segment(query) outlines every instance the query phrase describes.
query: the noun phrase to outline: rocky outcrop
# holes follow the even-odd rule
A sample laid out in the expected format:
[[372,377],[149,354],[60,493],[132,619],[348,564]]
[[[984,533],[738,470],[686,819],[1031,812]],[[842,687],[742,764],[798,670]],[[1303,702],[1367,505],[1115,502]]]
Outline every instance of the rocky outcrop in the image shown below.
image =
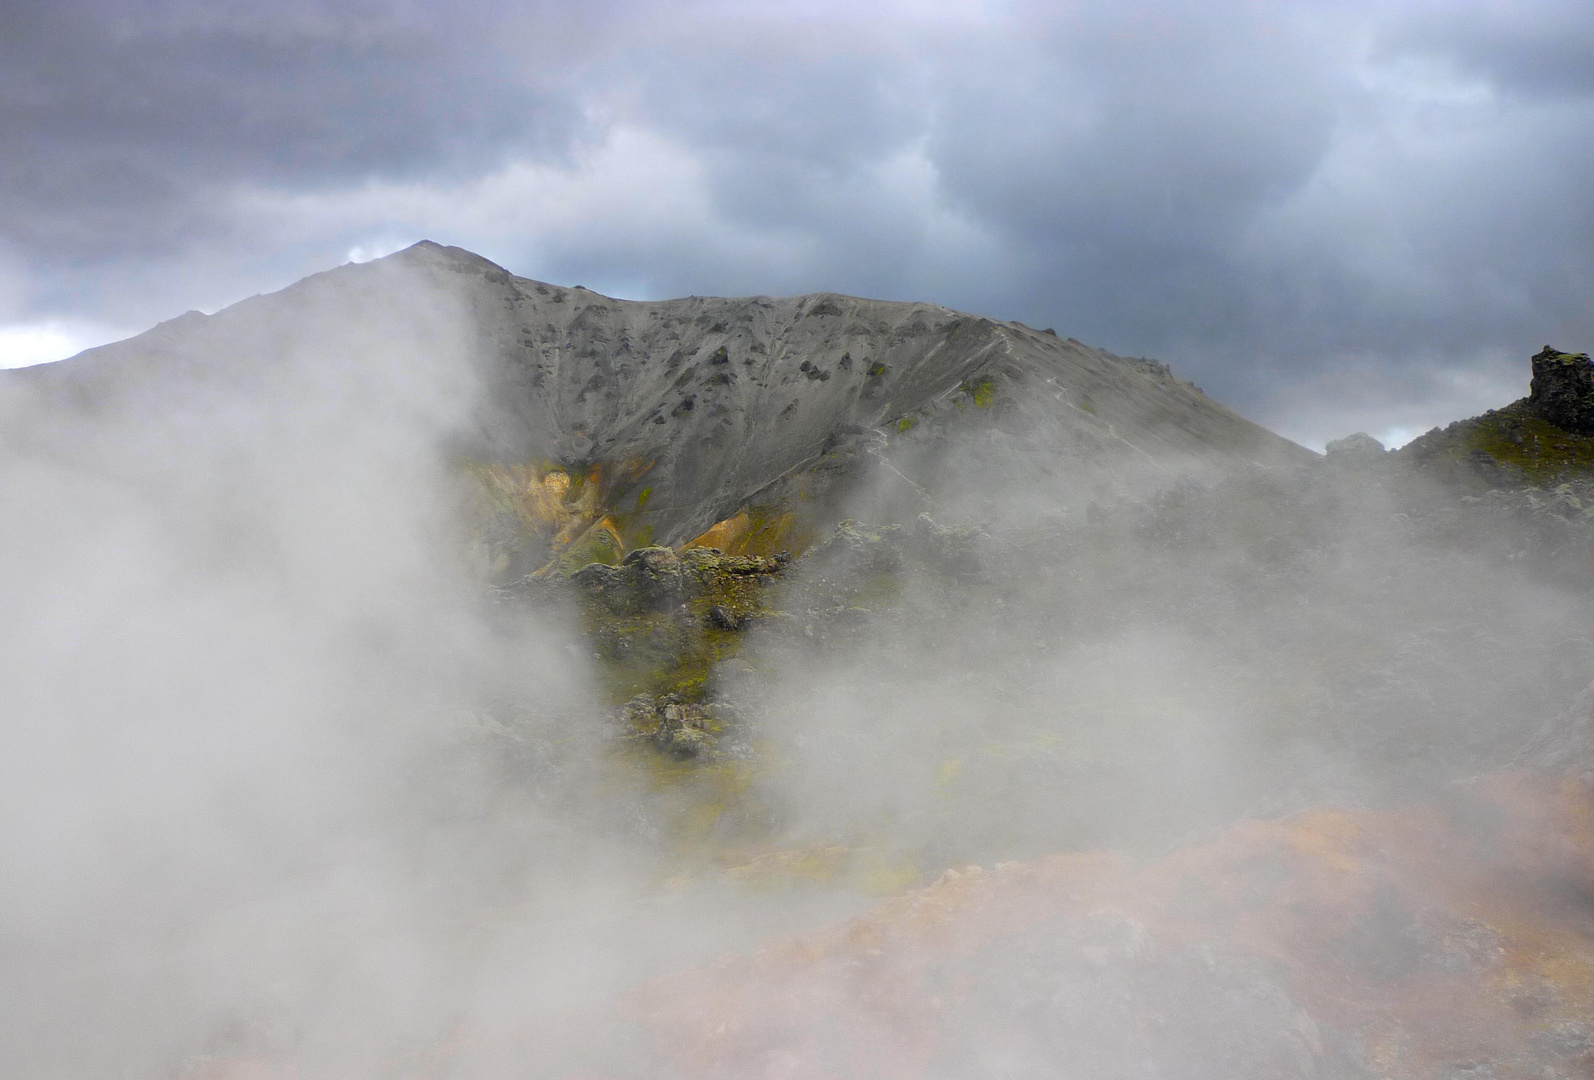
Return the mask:
[[1594,477],[1594,365],[1586,354],[1563,353],[1548,346],[1532,357],[1531,395],[1506,406],[1430,431],[1399,450],[1395,457],[1436,477],[1480,489],[1518,488],[1527,485],[1550,487]]
[[636,696],[621,709],[621,716],[631,737],[649,742],[662,752],[680,759],[697,758],[714,752],[717,737],[724,729],[725,723],[714,708],[699,703],[684,701],[679,694],[655,695],[644,693]]
[[1585,436],[1594,436],[1594,364],[1586,353],[1566,353],[1547,345],[1532,357],[1532,383],[1528,403],[1537,415],[1563,430]]
[[[746,630],[773,614],[771,590],[785,573],[790,558],[783,553],[768,557],[727,555],[714,548],[702,547],[679,550],[653,545],[631,551],[617,566],[593,562],[569,574],[553,567],[498,591],[508,601],[539,605],[573,603],[598,665],[602,696],[614,703],[631,702],[622,713],[632,733],[664,731],[658,746],[678,756],[690,757],[712,741],[713,731],[691,723],[693,709],[714,697],[717,667],[737,653]],[[664,712],[665,705],[679,705],[688,710],[678,716]],[[643,699],[657,703],[658,709],[639,710]]]
[[619,616],[665,611],[678,606],[703,606],[702,618],[722,629],[738,629],[745,625],[757,603],[754,593],[759,583],[779,574],[790,558],[782,554],[770,557],[727,555],[714,548],[691,548],[678,552],[668,547],[653,546],[631,550],[617,567],[594,562],[574,572],[569,578],[585,601]]

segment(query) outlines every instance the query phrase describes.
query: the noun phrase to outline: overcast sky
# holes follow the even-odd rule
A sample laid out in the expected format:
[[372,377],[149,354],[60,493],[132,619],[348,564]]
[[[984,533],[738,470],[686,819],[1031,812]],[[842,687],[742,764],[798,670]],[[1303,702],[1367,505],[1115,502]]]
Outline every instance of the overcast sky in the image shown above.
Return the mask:
[[340,263],[384,254],[422,238],[467,247],[523,275],[630,297],[831,291],[929,301],[1049,328],[1123,354],[1154,356],[1244,413],[1311,445],[1361,428],[1393,441],[1525,393],[1528,355],[1546,342],[1581,351],[1594,345],[1594,6],[1584,0],[1319,2],[814,2],[520,2],[5,0],[0,18],[0,363],[56,358],[195,308],[209,311]]

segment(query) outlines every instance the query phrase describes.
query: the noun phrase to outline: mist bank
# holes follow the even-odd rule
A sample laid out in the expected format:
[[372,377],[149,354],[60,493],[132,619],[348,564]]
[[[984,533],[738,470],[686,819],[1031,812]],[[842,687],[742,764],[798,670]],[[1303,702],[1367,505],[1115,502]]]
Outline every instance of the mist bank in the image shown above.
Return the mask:
[[455,456],[482,394],[474,331],[456,296],[391,265],[274,308],[243,307],[195,339],[168,327],[140,340],[140,357],[83,357],[85,376],[6,379],[0,397],[0,573],[7,602],[0,628],[0,682],[7,686],[0,735],[0,1010],[3,1071],[12,1076],[178,1076],[196,1053],[236,1046],[290,1049],[320,1070],[369,1072],[398,1046],[434,1037],[475,1000],[497,965],[519,963],[513,991],[520,1001],[611,983],[603,956],[645,965],[646,939],[627,954],[621,908],[650,878],[657,847],[632,822],[641,799],[605,790],[589,682],[571,630],[554,617],[499,621],[468,560]]

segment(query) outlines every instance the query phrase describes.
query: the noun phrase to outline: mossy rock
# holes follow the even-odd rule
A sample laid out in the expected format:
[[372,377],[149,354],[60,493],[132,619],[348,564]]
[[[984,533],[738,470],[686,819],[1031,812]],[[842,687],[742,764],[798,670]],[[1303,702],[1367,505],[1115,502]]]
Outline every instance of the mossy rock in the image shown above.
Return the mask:
[[661,696],[645,693],[638,694],[626,703],[620,713],[633,738],[650,743],[663,753],[678,759],[706,757],[714,752],[718,738],[725,729],[725,721],[710,707],[685,699],[682,694],[672,692]]
[[737,652],[745,629],[768,614],[767,587],[787,566],[784,558],[728,555],[714,548],[699,547],[680,551],[652,546],[630,552],[619,566],[591,563],[562,578],[578,605],[584,629],[599,661],[605,696],[616,702],[640,693],[677,695],[687,702],[700,702],[713,694],[715,666]]
[[1594,477],[1594,438],[1565,430],[1543,418],[1526,398],[1506,407],[1429,432],[1400,451],[1401,457],[1422,467],[1446,466],[1472,476],[1491,486],[1553,486],[1560,483]]

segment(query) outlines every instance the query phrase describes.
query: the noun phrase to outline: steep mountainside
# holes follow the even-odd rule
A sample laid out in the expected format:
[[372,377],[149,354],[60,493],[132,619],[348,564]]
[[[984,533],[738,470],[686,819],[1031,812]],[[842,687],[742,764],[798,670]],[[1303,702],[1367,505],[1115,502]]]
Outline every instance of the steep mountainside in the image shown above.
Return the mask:
[[361,324],[416,341],[421,350],[444,348],[463,332],[484,402],[457,447],[479,481],[486,561],[502,574],[522,574],[571,544],[586,558],[609,561],[642,544],[682,544],[723,522],[712,538],[722,548],[763,552],[805,546],[879,460],[890,458],[891,475],[909,476],[945,454],[944,439],[978,431],[1004,458],[1039,442],[1077,456],[1119,457],[1168,476],[1187,466],[1305,460],[1310,453],[1229,412],[1154,362],[1123,359],[1054,334],[923,304],[874,301],[836,295],[626,301],[523,279],[472,253],[424,242],[382,261],[337,269],[207,317],[192,313],[140,336],[22,377],[94,400],[134,387],[222,376],[249,382],[267,376],[278,354],[312,348],[318,335],[359,347]]

